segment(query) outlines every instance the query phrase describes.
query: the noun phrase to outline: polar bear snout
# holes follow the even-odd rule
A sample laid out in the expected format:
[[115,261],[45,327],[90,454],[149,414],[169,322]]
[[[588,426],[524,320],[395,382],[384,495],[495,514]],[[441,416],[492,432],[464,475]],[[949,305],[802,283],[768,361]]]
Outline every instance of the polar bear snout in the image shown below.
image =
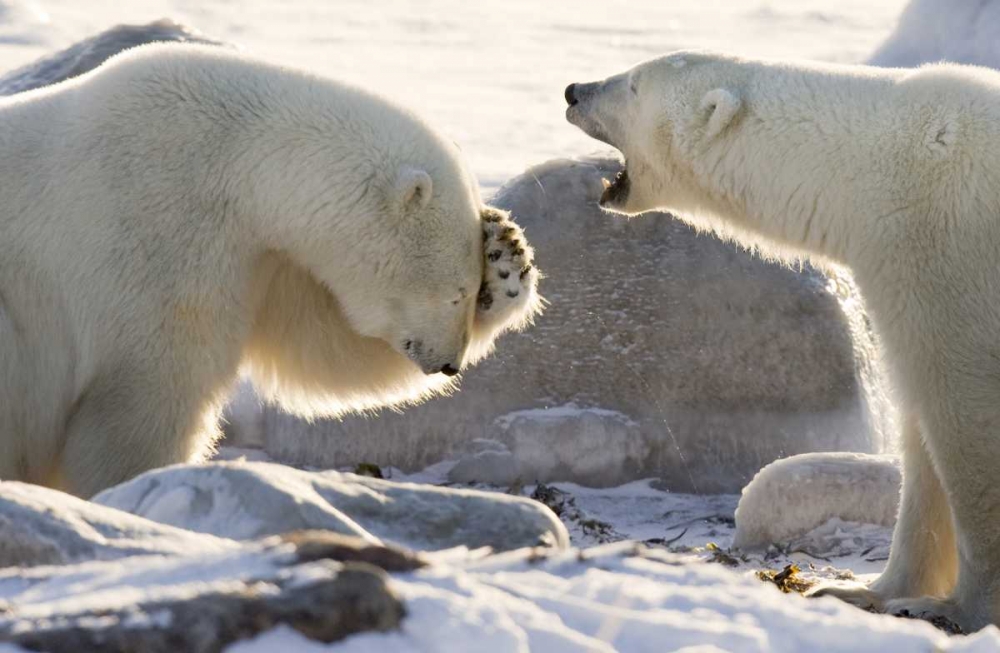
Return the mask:
[[577,104],[578,101],[576,95],[576,84],[571,82],[566,88],[564,92],[564,96],[567,103],[571,107]]
[[463,335],[461,351],[452,356],[441,356],[434,347],[427,347],[423,340],[413,339],[407,339],[402,344],[403,353],[419,367],[424,374],[428,375],[443,374],[450,377],[458,375],[462,368],[468,341],[468,337]]
[[617,112],[606,110],[605,105],[612,101],[620,84],[620,80],[612,79],[601,82],[583,83],[573,83],[567,86],[564,92],[564,96],[567,103],[566,120],[590,136],[614,147],[618,147],[615,136],[619,131],[617,127]]
[[593,97],[598,89],[602,84],[602,82],[595,82],[591,83],[571,83],[565,88],[564,97],[569,107],[573,107]]

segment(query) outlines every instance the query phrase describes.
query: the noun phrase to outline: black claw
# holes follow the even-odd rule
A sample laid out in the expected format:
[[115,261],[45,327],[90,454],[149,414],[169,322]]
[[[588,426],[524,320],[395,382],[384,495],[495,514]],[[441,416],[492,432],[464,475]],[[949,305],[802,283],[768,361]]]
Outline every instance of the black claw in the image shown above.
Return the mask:
[[512,256],[519,256],[523,255],[525,250],[521,248],[517,248],[512,252]]
[[501,231],[498,237],[499,241],[504,241],[508,240],[513,237],[516,231],[514,227],[504,227]]
[[533,266],[529,264],[521,270],[519,275],[519,279],[523,280],[531,271]]
[[494,210],[487,209],[482,212],[482,219],[486,222],[494,223],[495,222],[500,222],[504,216],[502,214]]

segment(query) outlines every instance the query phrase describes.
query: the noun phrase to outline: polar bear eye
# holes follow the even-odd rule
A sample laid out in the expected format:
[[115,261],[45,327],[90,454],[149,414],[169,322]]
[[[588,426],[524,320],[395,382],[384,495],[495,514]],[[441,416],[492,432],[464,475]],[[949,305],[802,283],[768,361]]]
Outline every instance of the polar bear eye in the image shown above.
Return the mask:
[[633,95],[637,95],[638,93],[637,83],[638,81],[634,76],[630,76],[629,81],[629,88]]

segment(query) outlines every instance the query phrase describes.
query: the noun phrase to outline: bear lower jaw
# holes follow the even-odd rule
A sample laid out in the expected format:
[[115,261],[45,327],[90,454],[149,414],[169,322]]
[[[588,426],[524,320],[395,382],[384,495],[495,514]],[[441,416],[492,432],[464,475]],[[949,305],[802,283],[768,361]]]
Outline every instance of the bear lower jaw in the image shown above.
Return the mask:
[[613,147],[617,147],[612,141],[610,137],[600,125],[588,115],[581,110],[579,102],[566,108],[565,116],[567,121],[582,131],[588,136]]
[[630,190],[630,181],[626,167],[618,172],[613,181],[603,179],[604,189],[598,204],[603,208],[613,209],[623,207],[627,201]]

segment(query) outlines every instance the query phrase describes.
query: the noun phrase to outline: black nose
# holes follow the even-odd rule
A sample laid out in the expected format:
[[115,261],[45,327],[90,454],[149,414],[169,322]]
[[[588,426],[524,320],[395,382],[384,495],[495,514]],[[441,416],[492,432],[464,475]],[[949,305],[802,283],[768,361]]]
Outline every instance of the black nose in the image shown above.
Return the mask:
[[571,84],[566,87],[564,92],[564,96],[566,101],[569,106],[573,106],[577,104],[578,100],[576,96],[576,84]]
[[441,368],[440,372],[450,377],[458,374],[459,370],[453,367],[448,363]]

